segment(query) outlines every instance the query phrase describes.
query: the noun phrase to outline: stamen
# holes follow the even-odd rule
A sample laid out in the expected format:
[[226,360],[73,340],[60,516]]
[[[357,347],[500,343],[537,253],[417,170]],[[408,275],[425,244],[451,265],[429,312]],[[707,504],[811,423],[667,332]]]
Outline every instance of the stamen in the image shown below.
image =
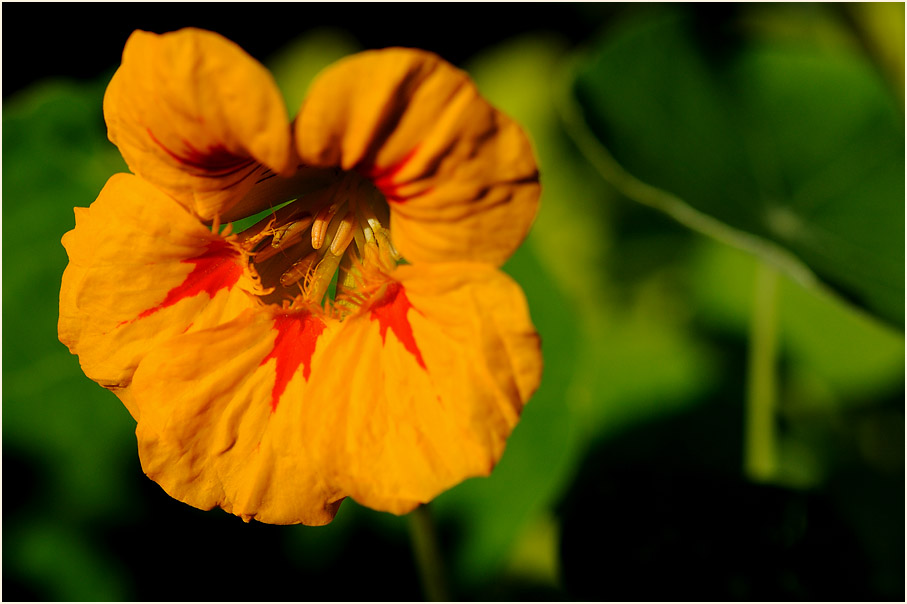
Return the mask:
[[324,242],[328,227],[331,221],[338,212],[343,202],[335,202],[329,206],[323,207],[316,216],[312,225],[312,243],[313,249],[320,249]]
[[243,231],[237,235],[241,245],[249,252],[254,252],[260,247],[259,244],[273,232],[272,227],[276,220],[273,215],[260,221],[255,225]]
[[311,215],[305,214],[299,220],[295,220],[274,230],[271,247],[280,249],[284,249],[289,246],[301,240],[302,233],[312,225],[314,219]]
[[317,304],[320,304],[326,293],[340,262],[340,257],[327,253],[316,266],[313,273],[311,273],[311,279],[307,279],[306,286],[306,297],[311,301]]
[[[251,268],[260,270],[262,282],[276,287],[267,288],[266,303],[281,303],[293,305],[325,305],[325,311],[344,316],[363,304],[371,294],[374,283],[384,278],[380,273],[388,273],[396,267],[399,255],[392,243],[388,229],[390,218],[384,198],[368,181],[357,174],[338,172],[334,184],[303,195],[281,207],[255,225],[236,236],[244,250]],[[336,277],[337,284],[329,302],[324,300]]]
[[394,244],[392,239],[390,237],[388,232],[386,236],[387,238],[387,242],[392,258],[394,259],[395,263],[401,260],[402,256],[396,248]]
[[284,251],[286,248],[282,247],[262,246],[260,250],[252,252],[253,261],[257,263],[261,263],[271,258]]
[[374,231],[376,231],[381,228],[381,224],[373,210],[370,203],[361,203],[357,205],[357,209],[361,215],[360,221],[364,229],[366,225]]
[[343,255],[340,262],[335,297],[334,296],[335,307],[343,307],[347,312],[354,311],[361,303],[357,304],[358,294],[356,287],[358,279],[359,268],[351,252]]
[[393,246],[388,235],[387,230],[383,228],[375,232],[379,251],[378,257],[385,270],[391,271],[396,267],[396,262],[399,258],[399,254]]
[[290,222],[310,215],[305,209],[298,206],[297,203],[290,203],[262,219],[255,224],[247,228],[237,235],[242,245],[248,250],[253,251],[257,244],[269,236],[273,235],[275,231],[275,225],[283,226],[289,224]]
[[354,212],[350,211],[344,217],[339,224],[330,246],[330,252],[335,255],[341,256],[354,238],[354,230],[353,225],[355,220],[355,216]]
[[280,280],[281,285],[287,287],[297,282],[308,274],[312,269],[318,259],[318,253],[313,251],[302,259],[298,260],[287,270],[281,275]]

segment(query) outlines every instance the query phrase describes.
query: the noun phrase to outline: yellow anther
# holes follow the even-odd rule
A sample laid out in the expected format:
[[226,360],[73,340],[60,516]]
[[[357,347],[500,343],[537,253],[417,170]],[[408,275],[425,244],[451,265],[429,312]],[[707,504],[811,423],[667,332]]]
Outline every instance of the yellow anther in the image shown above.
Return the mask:
[[310,215],[305,215],[296,220],[292,221],[275,229],[272,238],[271,247],[281,249],[283,249],[301,240],[303,232],[312,225],[314,218]]
[[338,256],[342,255],[353,239],[354,233],[355,213],[350,210],[343,218],[339,224],[336,232],[331,242],[330,249],[331,253]]
[[312,240],[312,245],[313,249],[320,249],[324,242],[328,227],[332,219],[338,212],[342,204],[338,202],[321,208],[313,221],[311,234]]
[[313,251],[305,257],[297,261],[287,270],[281,275],[280,280],[281,285],[285,286],[289,286],[299,281],[309,273],[318,259],[318,253]]
[[[267,218],[236,236],[245,250],[250,272],[261,271],[262,291],[266,283],[269,287],[263,298],[266,303],[285,303],[288,295],[294,300],[290,305],[324,305],[327,312],[343,315],[354,311],[367,301],[372,294],[372,283],[394,270],[400,257],[391,239],[389,230],[390,216],[386,201],[373,184],[354,172],[331,174],[335,184],[314,191],[297,193],[298,197],[274,210]],[[334,291],[330,300],[324,301],[329,289]]]
[[243,247],[250,251],[254,251],[260,247],[260,243],[269,236],[273,236],[277,230],[284,228],[293,222],[312,218],[310,214],[293,203],[291,203],[275,211],[258,222],[237,235]]

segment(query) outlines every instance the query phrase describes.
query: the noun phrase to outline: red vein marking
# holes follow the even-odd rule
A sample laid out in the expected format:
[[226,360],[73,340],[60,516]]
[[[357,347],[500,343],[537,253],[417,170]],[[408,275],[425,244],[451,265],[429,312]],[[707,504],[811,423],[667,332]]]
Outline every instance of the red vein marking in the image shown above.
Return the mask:
[[392,283],[388,288],[384,296],[377,305],[372,307],[370,318],[379,322],[380,334],[384,345],[387,331],[389,327],[398,340],[403,344],[404,348],[414,356],[417,362],[422,368],[427,370],[426,366],[413,334],[412,327],[407,318],[408,311],[413,308],[405,293],[404,288],[398,283]]
[[153,142],[174,159],[184,165],[205,172],[197,176],[212,177],[223,177],[232,175],[256,162],[253,158],[239,156],[231,152],[222,144],[210,145],[204,153],[185,140],[181,141],[186,150],[184,156],[174,152],[157,139],[150,129],[145,129]]
[[278,331],[272,349],[259,365],[263,366],[269,359],[276,359],[276,376],[271,395],[271,406],[272,412],[276,411],[279,399],[301,365],[304,379],[308,381],[311,371],[311,360],[319,337],[327,326],[324,322],[309,313],[302,312],[290,314],[278,314],[274,316],[274,330]]
[[[379,189],[386,198],[388,202],[403,203],[416,195],[405,196],[400,193],[400,189],[411,182],[395,182],[396,178],[399,174],[413,158],[418,150],[418,146],[407,153],[401,160],[394,164],[383,168],[373,165],[359,170],[362,174],[371,180],[375,187]],[[419,195],[426,193],[428,191],[422,191]]]
[[211,242],[203,253],[195,257],[183,260],[180,262],[194,265],[193,269],[185,278],[181,284],[171,289],[161,303],[140,313],[136,318],[128,321],[123,321],[120,325],[152,315],[158,311],[171,306],[184,299],[196,296],[203,292],[212,298],[222,289],[230,289],[235,285],[242,273],[242,267],[236,260],[237,254],[229,244],[223,241],[216,240]]

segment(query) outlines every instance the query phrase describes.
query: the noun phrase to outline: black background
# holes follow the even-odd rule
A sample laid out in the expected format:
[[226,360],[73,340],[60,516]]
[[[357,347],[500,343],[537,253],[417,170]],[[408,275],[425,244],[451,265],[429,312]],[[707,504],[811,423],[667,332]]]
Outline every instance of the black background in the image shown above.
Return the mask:
[[622,9],[619,5],[551,3],[98,3],[39,3],[33,4],[5,3],[3,7],[3,98],[37,80],[55,76],[91,78],[110,72],[118,65],[125,41],[136,28],[159,33],[190,26],[213,30],[229,38],[261,61],[306,31],[327,27],[341,29],[357,38],[364,49],[404,45],[434,51],[455,64],[461,64],[482,49],[518,34],[533,31],[557,32],[569,41],[580,42],[596,30],[608,16]]

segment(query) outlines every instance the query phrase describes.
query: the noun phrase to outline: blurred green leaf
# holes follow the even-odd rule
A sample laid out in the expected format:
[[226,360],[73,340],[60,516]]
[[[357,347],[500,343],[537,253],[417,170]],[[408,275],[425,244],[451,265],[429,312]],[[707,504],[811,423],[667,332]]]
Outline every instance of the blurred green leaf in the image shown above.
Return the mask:
[[7,550],[7,555],[15,556],[14,565],[17,571],[41,586],[43,597],[58,601],[123,601],[129,599],[131,595],[124,571],[119,562],[110,559],[94,548],[86,536],[50,519],[31,526],[17,526],[14,530],[19,534],[14,551]]
[[332,63],[359,50],[357,41],[347,33],[340,30],[328,29],[318,29],[300,37],[269,58],[268,65],[284,98],[291,118],[296,115],[304,99],[311,82],[320,71]]
[[[692,340],[685,324],[688,312],[672,290],[673,274],[656,261],[647,274],[631,269],[632,287],[616,283],[613,273],[652,262],[653,241],[645,228],[638,238],[622,242],[624,255],[612,255],[618,241],[619,215],[627,206],[619,203],[564,133],[556,111],[556,88],[568,45],[554,38],[529,34],[485,51],[468,66],[483,95],[527,130],[535,148],[540,167],[542,195],[540,211],[529,238],[504,268],[524,287],[535,324],[541,336],[545,368],[541,387],[530,401],[500,463],[490,479],[469,481],[438,498],[436,508],[442,516],[454,519],[460,539],[455,550],[454,566],[457,580],[467,585],[488,584],[509,558],[509,569],[521,567],[526,553],[517,544],[532,542],[531,531],[546,519],[564,491],[588,442],[603,432],[614,434],[639,422],[675,411],[698,398],[710,380],[709,352]],[[555,554],[533,551],[537,562]],[[661,250],[675,258],[676,250],[669,245]]]
[[92,83],[44,82],[5,102],[3,113],[3,412],[3,452],[23,461],[24,467],[9,475],[11,481],[32,480],[35,484],[33,492],[12,481],[7,501],[17,513],[7,519],[18,529],[3,541],[16,572],[28,578],[44,598],[67,600],[118,600],[131,597],[120,567],[100,550],[86,524],[121,516],[131,493],[121,484],[126,464],[138,462],[126,453],[134,451],[134,422],[116,398],[83,376],[78,362],[57,339],[59,282],[68,259],[59,239],[74,226],[73,206],[88,206],[111,175],[126,168],[115,147],[106,140],[101,106],[106,78]]
[[573,135],[605,177],[629,197],[661,209],[688,226],[760,255],[806,284],[823,284],[893,324],[903,326],[904,296],[904,151],[902,113],[865,57],[843,48],[743,39],[728,34],[726,27],[711,27],[670,10],[646,13],[615,27],[577,66],[574,90],[578,104],[567,101],[565,113]]
[[[779,481],[790,486],[813,487],[822,484],[833,471],[849,441],[855,439],[862,429],[853,423],[867,423],[867,430],[877,430],[877,415],[891,416],[884,407],[902,396],[904,384],[904,338],[901,332],[853,310],[839,299],[785,278],[780,281],[778,307],[781,377],[779,388],[779,414],[783,428],[779,435]],[[692,295],[704,325],[709,329],[743,342],[747,337],[754,301],[754,287],[759,259],[732,247],[702,238],[691,258],[690,282]],[[869,463],[889,467],[897,459],[903,460],[902,454],[892,455],[886,453],[892,438],[872,442],[864,456]],[[890,420],[895,432],[904,432],[902,416]],[[853,431],[854,436],[841,436]]]
[[[567,45],[555,39],[529,35],[485,52],[470,70],[484,95],[524,126],[535,144],[540,166],[542,193],[541,209],[527,243],[550,276],[535,299],[530,293],[539,278],[528,271],[523,279],[533,312],[553,312],[552,321],[576,320],[574,356],[570,357],[565,412],[572,416],[574,454],[580,451],[586,439],[604,432],[617,432],[636,422],[669,412],[675,404],[695,398],[709,380],[709,352],[692,338],[688,328],[689,311],[677,286],[676,264],[687,234],[652,211],[625,204],[602,181],[564,132],[556,107]],[[560,351],[544,348],[546,364],[564,360],[551,358]],[[550,299],[559,290],[565,301],[553,305]]]
[[[779,307],[780,335],[783,354],[791,358],[792,375],[809,374],[831,398],[829,402],[856,404],[860,400],[886,395],[903,386],[904,364],[904,334],[851,309],[837,299],[806,288],[788,278],[781,281]],[[704,320],[712,326],[746,337],[752,307],[757,260],[745,253],[709,240],[701,240],[692,258],[691,283],[693,296]]]
[[490,582],[503,568],[522,532],[557,496],[573,454],[570,419],[565,401],[567,389],[574,376],[578,334],[577,317],[565,310],[573,304],[560,286],[571,279],[535,239],[551,233],[544,225],[560,214],[557,201],[562,190],[555,181],[560,173],[549,160],[556,147],[556,136],[563,136],[549,127],[557,119],[545,85],[563,47],[553,40],[533,37],[505,44],[482,53],[468,68],[486,98],[520,123],[529,133],[539,157],[543,190],[540,214],[529,238],[503,268],[523,286],[534,323],[541,336],[544,370],[541,386],[529,402],[500,462],[489,479],[470,480],[437,498],[435,507],[440,517],[454,523],[459,531],[452,562],[455,584],[472,589]]
[[11,445],[44,461],[55,477],[58,492],[53,493],[81,512],[115,509],[117,488],[113,481],[120,456],[115,454],[132,440],[132,421],[114,396],[93,384],[81,372],[77,361],[56,338],[60,278],[68,260],[59,238],[74,225],[73,206],[89,206],[109,176],[126,168],[115,147],[106,140],[100,105],[106,80],[83,85],[60,82],[43,84],[5,103],[3,115],[3,256],[4,446]]
[[867,2],[865,3],[842,3],[840,8],[850,20],[860,42],[867,50],[888,80],[892,91],[903,104],[904,99],[905,69],[905,7],[904,3]]

